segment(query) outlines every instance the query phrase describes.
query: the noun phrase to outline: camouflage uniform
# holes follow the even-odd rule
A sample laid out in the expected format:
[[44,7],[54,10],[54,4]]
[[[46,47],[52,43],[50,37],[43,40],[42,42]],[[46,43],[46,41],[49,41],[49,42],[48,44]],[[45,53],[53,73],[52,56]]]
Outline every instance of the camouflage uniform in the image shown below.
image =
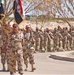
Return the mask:
[[54,50],[60,51],[59,50],[59,37],[62,38],[62,36],[57,30],[56,28],[53,33],[53,37],[55,38],[53,38]]
[[24,62],[23,57],[23,47],[22,46],[23,34],[20,30],[17,34],[14,34],[14,32],[12,32],[8,41],[8,49],[7,50],[8,54],[7,57],[8,55],[8,60],[9,70],[11,74],[15,73],[16,71],[16,62],[17,60],[18,70],[20,74],[23,74],[24,67],[23,69]]
[[69,36],[68,37],[68,50],[72,50],[72,40],[71,31],[71,27],[70,30],[68,32]]
[[2,34],[2,28],[0,26],[0,55],[1,53],[1,48],[3,45]]
[[74,50],[74,28],[72,28],[71,33],[72,40],[71,43],[71,49]]
[[42,31],[40,29],[40,51],[38,52],[44,52],[44,35]]
[[34,59],[34,54],[33,56],[34,50],[34,45],[35,47],[34,41],[33,43],[34,38],[30,32],[28,33],[26,32],[24,36],[25,40],[25,45],[24,43],[23,52],[24,62],[26,66],[25,72],[26,70],[27,72],[28,64],[28,58],[29,60],[30,65],[31,63],[32,72],[35,68],[32,66],[35,64]]
[[51,42],[53,38],[53,35],[51,31],[49,30],[47,31],[48,35],[48,42],[47,47],[48,51],[51,51]]
[[44,31],[44,45],[45,49],[47,52],[51,51],[51,39],[52,35],[51,37],[51,32],[49,32],[49,29],[46,29],[45,33]]
[[68,50],[68,45],[69,47],[68,42],[68,37],[71,37],[67,30],[66,29],[66,28],[63,29],[63,35],[62,33],[63,37],[62,43],[63,47],[64,50]]
[[35,51],[38,52],[40,51],[40,34],[39,30],[35,32]]
[[44,48],[46,53],[48,50],[48,46],[47,48],[48,42],[48,35],[45,29],[44,32]]
[[[62,35],[62,29],[59,25],[58,28],[59,29],[57,29],[60,34]],[[58,41],[59,39],[58,43],[59,41],[59,49],[61,46],[61,41],[62,41],[60,37],[59,37]]]
[[3,66],[3,70],[5,70],[6,57],[6,50],[7,40],[8,38],[4,28],[3,27],[2,36],[1,35],[2,39],[1,44],[3,41],[3,47],[1,49],[1,62]]

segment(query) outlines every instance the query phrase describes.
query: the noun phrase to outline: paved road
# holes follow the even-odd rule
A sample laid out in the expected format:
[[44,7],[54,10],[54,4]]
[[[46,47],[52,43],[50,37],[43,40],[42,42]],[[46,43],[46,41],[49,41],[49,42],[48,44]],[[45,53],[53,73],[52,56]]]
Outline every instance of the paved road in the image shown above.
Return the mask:
[[[30,65],[28,71],[23,73],[25,74],[23,75],[48,75],[46,74],[50,75],[54,74],[55,75],[59,74],[60,75],[64,74],[67,75],[74,75],[74,62],[63,61],[57,60],[56,60],[49,58],[50,53],[39,53],[35,54],[35,60],[36,64],[35,65],[37,69],[35,70],[37,71],[31,72],[30,71]],[[9,72],[5,72],[1,71],[2,67],[1,62],[0,63],[0,75],[10,75]],[[14,75],[19,75],[18,72]],[[25,67],[25,66],[24,65],[24,67]]]

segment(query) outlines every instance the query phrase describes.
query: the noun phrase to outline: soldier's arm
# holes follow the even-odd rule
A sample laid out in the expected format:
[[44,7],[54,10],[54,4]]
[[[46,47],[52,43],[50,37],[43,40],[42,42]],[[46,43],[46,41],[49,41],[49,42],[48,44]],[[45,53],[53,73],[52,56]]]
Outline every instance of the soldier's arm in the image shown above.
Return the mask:
[[58,35],[62,40],[63,38],[63,37],[59,32]]
[[71,33],[70,35],[68,32],[67,37],[71,39],[72,38]]
[[23,40],[22,38],[22,46],[24,46],[25,42],[24,38]]
[[52,38],[50,39],[54,39],[53,33],[50,33],[49,36]]

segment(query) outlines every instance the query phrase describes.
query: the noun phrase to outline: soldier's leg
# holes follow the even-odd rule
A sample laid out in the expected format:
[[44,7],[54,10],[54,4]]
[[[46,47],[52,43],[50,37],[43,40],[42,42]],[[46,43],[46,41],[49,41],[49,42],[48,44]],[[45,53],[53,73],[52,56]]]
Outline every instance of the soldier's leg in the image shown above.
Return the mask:
[[68,50],[71,50],[71,39],[68,39]]
[[62,42],[63,50],[65,50],[65,41],[63,40]]
[[17,57],[18,70],[20,74],[23,74],[24,69],[24,65],[23,52],[21,48],[19,51],[18,49],[16,53]]
[[40,50],[40,40],[39,37],[36,41],[35,46],[35,51],[39,52]]
[[2,70],[6,71],[5,70],[5,65],[6,57],[6,53],[1,52],[1,61],[3,68]]
[[42,52],[42,41],[40,41],[40,48],[39,52]]
[[13,52],[11,51],[8,56],[8,61],[9,59],[8,63],[10,75],[14,75],[14,74],[16,71],[16,57],[15,52]]
[[8,49],[6,53],[7,65],[7,71],[9,71],[9,64],[8,66],[9,62],[9,52]]
[[0,56],[1,54],[1,47],[0,49]]
[[61,46],[60,37],[59,40],[59,49]]
[[34,67],[35,62],[34,61],[34,56],[32,51],[34,50],[30,49],[29,52],[29,61],[31,65],[31,70],[33,73],[33,71],[37,69]]
[[44,45],[45,52],[47,52],[47,42],[45,42]]
[[54,50],[57,51],[57,41],[55,39],[54,44]]
[[35,51],[38,52],[39,50],[38,45],[38,41],[36,41],[35,46]]
[[36,40],[35,47],[35,51],[37,52],[38,51],[37,48],[37,42]]
[[73,50],[73,39],[72,37],[71,49]]
[[53,40],[53,46],[54,44],[53,48],[53,51],[55,51],[55,40]]
[[28,69],[28,61],[26,57],[24,59],[24,63],[26,67],[25,71],[29,70]]
[[23,49],[23,53],[24,63],[26,66],[25,72],[26,70],[27,72],[28,66],[28,49]]
[[74,36],[73,38],[73,51],[74,49]]
[[66,50],[69,50],[69,40],[67,38],[66,45]]
[[60,51],[59,42],[58,40],[56,44],[57,44],[57,51]]
[[50,41],[48,41],[47,48],[48,52],[51,51],[51,45]]

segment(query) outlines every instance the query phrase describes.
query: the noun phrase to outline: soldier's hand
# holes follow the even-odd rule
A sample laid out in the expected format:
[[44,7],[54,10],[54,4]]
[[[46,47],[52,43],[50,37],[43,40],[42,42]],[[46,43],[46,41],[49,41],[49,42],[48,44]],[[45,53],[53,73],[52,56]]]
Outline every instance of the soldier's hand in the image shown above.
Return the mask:
[[3,45],[1,48],[1,52],[6,52],[6,47]]
[[32,45],[33,44],[35,43],[35,39],[33,37],[31,40]]

